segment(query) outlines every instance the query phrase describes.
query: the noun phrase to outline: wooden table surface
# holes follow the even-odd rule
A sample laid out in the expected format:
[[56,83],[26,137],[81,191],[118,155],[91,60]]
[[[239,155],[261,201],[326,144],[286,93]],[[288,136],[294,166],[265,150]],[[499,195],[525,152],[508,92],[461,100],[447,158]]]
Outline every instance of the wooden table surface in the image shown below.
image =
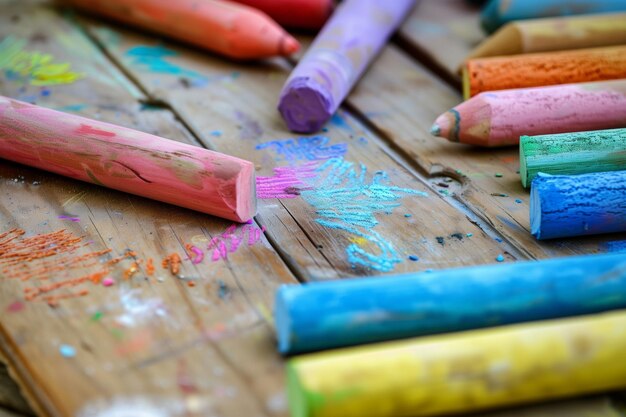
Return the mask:
[[[271,314],[274,289],[280,284],[491,263],[502,253],[506,262],[606,251],[606,242],[626,239],[622,234],[538,243],[529,233],[528,193],[519,182],[517,149],[481,150],[432,138],[428,132],[435,117],[460,101],[456,68],[466,52],[481,39],[476,10],[460,0],[423,0],[413,12],[392,43],[388,45],[317,140],[303,140],[286,129],[275,108],[278,94],[295,61],[276,59],[260,63],[239,64],[170,41],[68,11],[42,1],[0,0],[0,39],[24,40],[23,51],[50,54],[56,63],[68,63],[80,77],[72,83],[40,87],[0,72],[0,94],[132,128],[251,160],[257,165],[257,176],[272,176],[276,167],[310,166],[323,170],[326,158],[339,157],[360,178],[358,204],[369,223],[356,223],[344,217],[346,207],[328,200],[323,207],[294,192],[293,198],[261,200],[253,224],[232,226],[230,222],[0,160],[0,233],[17,227],[30,236],[64,230],[90,243],[86,252],[109,249],[111,258],[135,251],[111,272],[118,282],[112,287],[83,283],[84,296],[62,299],[55,306],[37,299],[26,301],[24,288],[42,284],[0,274],[0,350],[28,405],[3,369],[0,374],[0,417],[33,414],[41,416],[121,416],[120,410],[132,410],[134,416],[288,416],[283,373],[284,360],[276,353]],[[502,411],[489,416],[538,417],[621,416],[621,396],[612,394]],[[389,186],[394,198],[379,207],[367,191],[373,180]],[[161,267],[161,259],[174,252],[184,259],[178,277]],[[189,257],[189,244],[204,250],[204,259],[195,265]],[[80,266],[47,279],[54,283],[80,271]],[[139,270],[126,280],[121,276],[137,260]],[[370,256],[355,263],[350,247]],[[144,262],[152,257],[157,271],[150,276]],[[63,346],[72,348],[76,354],[63,354]],[[63,288],[56,295],[74,294]],[[311,38],[300,36],[306,46]]]

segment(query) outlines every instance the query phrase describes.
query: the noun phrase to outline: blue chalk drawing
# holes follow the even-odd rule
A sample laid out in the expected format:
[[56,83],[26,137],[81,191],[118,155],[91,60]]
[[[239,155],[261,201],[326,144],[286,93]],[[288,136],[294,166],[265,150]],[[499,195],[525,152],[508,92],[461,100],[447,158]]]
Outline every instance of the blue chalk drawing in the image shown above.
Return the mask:
[[337,113],[333,114],[330,120],[330,123],[334,126],[348,131],[352,131],[351,127],[346,121],[339,113],[340,112],[335,112]]
[[297,161],[318,161],[336,158],[343,157],[347,151],[347,143],[330,144],[330,138],[323,136],[314,136],[312,137],[305,137],[293,138],[282,140],[276,140],[258,144],[255,149],[260,150],[268,148],[271,149],[284,160],[293,163]]
[[368,180],[367,169],[363,164],[356,165],[341,158],[332,158],[321,165],[317,170],[319,174],[313,184],[312,189],[301,191],[301,196],[314,207],[318,216],[316,222],[328,228],[342,230],[358,237],[364,238],[379,249],[379,253],[370,253],[356,243],[350,244],[346,249],[348,260],[354,267],[358,265],[381,271],[392,271],[395,265],[403,260],[388,240],[372,229],[379,223],[375,216],[378,213],[391,213],[394,208],[400,206],[399,199],[404,195],[428,196],[425,192],[388,185],[389,180],[386,172],[378,171]]
[[175,75],[183,77],[189,77],[191,86],[203,86],[207,84],[209,80],[204,76],[194,71],[183,68],[167,60],[167,59],[178,55],[178,53],[159,45],[155,46],[143,46],[139,45],[130,49],[124,54],[131,60],[129,64],[142,67],[152,72],[158,73]]

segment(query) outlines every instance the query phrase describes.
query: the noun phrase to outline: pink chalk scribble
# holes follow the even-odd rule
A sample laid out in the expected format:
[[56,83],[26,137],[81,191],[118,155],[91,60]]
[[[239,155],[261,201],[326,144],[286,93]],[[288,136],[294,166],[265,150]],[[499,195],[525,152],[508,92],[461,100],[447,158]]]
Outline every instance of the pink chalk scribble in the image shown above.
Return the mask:
[[229,253],[235,253],[243,242],[247,242],[248,246],[251,246],[257,243],[260,239],[262,233],[266,231],[265,226],[259,228],[251,224],[246,224],[237,230],[238,224],[232,224],[221,234],[209,240],[208,249],[213,250],[212,257],[213,262],[223,259],[227,259]]
[[76,216],[59,215],[58,218],[62,220],[69,220],[73,222],[80,222],[80,218]]
[[204,258],[204,252],[199,248],[195,246],[190,246],[189,250],[194,253],[194,256],[191,263],[195,265],[201,263]]
[[271,199],[280,198],[287,199],[296,198],[300,193],[300,191],[310,189],[302,179],[311,178],[316,176],[317,163],[313,162],[296,167],[286,166],[274,168],[274,176],[270,177],[257,177],[256,181],[257,191],[257,197],[261,199]]

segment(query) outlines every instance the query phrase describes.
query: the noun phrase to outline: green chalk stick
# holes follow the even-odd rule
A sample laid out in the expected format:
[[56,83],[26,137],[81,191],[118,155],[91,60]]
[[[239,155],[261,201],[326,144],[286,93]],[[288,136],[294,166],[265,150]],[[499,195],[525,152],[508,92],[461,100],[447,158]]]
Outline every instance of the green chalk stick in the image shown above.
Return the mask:
[[555,175],[570,175],[601,172],[626,170],[626,129],[611,129],[605,130],[532,136],[521,136],[520,141],[520,175],[523,186],[528,187],[539,172]]

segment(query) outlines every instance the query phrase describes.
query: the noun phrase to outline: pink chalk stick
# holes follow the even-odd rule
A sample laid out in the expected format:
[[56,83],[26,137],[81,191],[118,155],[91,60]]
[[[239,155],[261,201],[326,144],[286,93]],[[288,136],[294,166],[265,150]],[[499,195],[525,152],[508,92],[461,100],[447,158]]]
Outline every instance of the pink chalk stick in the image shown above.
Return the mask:
[[487,147],[514,145],[518,144],[521,135],[536,135],[617,128],[626,127],[626,80],[614,80],[590,83],[568,84],[544,87],[504,90],[482,93],[464,102],[438,117],[431,131],[434,135],[453,141]]
[[254,165],[248,161],[130,129],[48,109],[0,96],[0,157],[73,178],[240,222],[248,221],[256,213],[256,199]]

